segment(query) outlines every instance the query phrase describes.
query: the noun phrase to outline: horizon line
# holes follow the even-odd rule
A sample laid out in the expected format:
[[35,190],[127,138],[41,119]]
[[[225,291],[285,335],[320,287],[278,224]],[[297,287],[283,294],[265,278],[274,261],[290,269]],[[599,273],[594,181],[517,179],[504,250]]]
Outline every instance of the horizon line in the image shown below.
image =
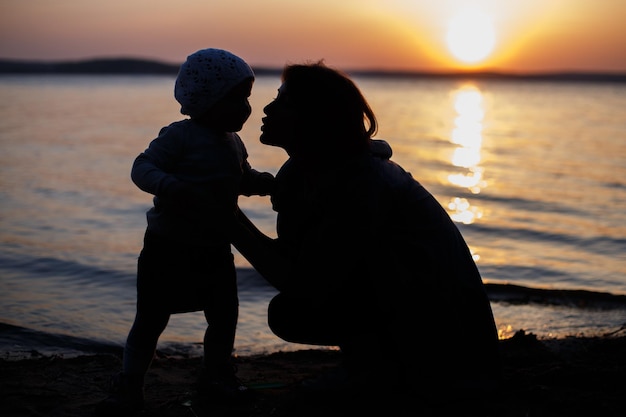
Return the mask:
[[[121,56],[78,59],[50,60],[17,59],[0,57],[0,74],[41,74],[45,73],[68,74],[96,74],[159,75],[176,74],[181,65],[154,59]],[[593,81],[626,82],[626,72],[603,71],[563,70],[529,71],[522,71],[491,69],[426,70],[379,69],[375,68],[365,69],[358,69],[340,69],[346,74],[361,76],[397,77],[409,78],[414,77],[449,77],[453,78],[467,76],[483,78],[531,79],[557,81]],[[281,74],[283,66],[274,67],[270,66],[250,65],[258,75]]]

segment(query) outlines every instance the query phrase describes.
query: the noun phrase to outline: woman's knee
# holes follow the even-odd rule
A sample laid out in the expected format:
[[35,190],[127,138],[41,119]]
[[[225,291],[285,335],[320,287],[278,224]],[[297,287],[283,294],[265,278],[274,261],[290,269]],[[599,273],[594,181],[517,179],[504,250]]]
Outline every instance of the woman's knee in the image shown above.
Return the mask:
[[279,294],[270,301],[268,308],[268,325],[270,329],[274,334],[283,339],[286,340],[290,332],[288,328],[292,327],[290,323],[289,317],[292,317],[290,310],[288,301],[284,295]]
[[281,293],[272,299],[268,308],[268,324],[273,333],[282,339],[289,342],[319,345],[339,345],[341,330],[339,324],[340,320],[332,309],[320,308],[320,304],[306,298],[287,295]]

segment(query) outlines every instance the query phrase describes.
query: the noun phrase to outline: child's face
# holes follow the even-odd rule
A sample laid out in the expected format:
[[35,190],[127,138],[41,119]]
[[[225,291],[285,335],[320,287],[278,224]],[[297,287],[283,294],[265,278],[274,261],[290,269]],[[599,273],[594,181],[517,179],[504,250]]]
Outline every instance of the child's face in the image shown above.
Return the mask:
[[225,96],[213,105],[205,115],[200,118],[203,123],[215,129],[228,132],[239,132],[251,114],[251,107],[249,103],[249,99],[254,79],[248,79],[237,85]]

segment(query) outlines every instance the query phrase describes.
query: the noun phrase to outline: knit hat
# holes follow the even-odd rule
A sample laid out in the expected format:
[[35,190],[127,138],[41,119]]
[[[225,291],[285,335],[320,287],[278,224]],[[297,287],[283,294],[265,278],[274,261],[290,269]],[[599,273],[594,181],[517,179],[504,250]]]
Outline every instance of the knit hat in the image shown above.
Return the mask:
[[254,78],[254,72],[247,63],[235,55],[225,50],[211,48],[198,51],[188,56],[186,61],[180,67],[175,84],[174,95],[176,99],[181,105],[181,113],[191,116],[196,116],[202,114],[223,97],[234,87],[248,78]]

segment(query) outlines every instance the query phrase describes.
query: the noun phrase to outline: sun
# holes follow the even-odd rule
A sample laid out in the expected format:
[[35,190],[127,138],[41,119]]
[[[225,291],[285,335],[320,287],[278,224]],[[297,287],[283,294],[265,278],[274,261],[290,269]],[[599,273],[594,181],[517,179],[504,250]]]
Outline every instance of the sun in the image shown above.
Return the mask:
[[449,50],[457,59],[465,63],[472,64],[478,63],[486,58],[493,50],[496,38],[493,20],[490,16],[482,12],[475,10],[463,10],[451,18],[448,24],[447,34],[446,39]]

